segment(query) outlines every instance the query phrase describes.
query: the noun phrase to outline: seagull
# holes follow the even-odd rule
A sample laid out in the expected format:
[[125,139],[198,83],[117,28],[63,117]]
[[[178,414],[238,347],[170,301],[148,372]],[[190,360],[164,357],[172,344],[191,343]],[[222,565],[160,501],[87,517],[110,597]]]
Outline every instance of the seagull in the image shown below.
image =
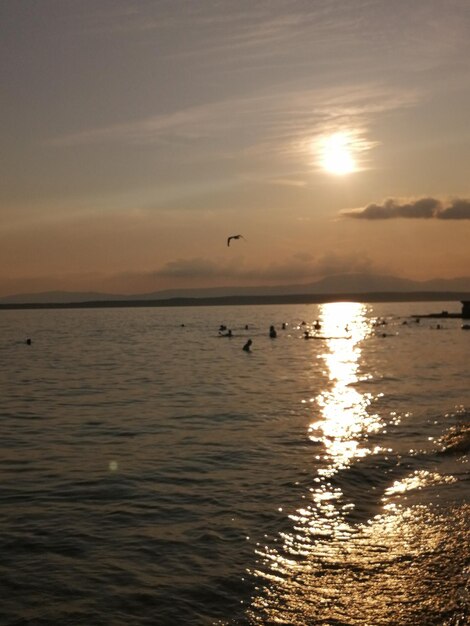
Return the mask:
[[230,242],[232,239],[236,239],[237,240],[241,238],[242,239],[244,239],[244,237],[240,234],[232,236],[230,236],[228,237],[227,242],[227,246],[230,246]]

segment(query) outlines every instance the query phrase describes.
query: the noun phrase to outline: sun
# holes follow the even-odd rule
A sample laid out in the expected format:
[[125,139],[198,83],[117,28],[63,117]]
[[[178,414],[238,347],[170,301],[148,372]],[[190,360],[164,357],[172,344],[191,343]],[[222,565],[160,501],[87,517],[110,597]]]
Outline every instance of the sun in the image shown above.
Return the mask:
[[354,139],[348,132],[338,132],[322,138],[317,147],[319,154],[319,161],[322,169],[330,173],[340,176],[350,174],[358,170],[357,165],[354,155]]

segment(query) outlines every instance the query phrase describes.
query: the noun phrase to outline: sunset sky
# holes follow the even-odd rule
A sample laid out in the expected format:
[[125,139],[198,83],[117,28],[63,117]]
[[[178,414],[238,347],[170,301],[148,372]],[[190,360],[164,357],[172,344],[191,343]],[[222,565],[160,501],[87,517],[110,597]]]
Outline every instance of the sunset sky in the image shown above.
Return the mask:
[[[330,274],[359,271],[422,279],[470,275],[470,0],[0,0],[0,58],[1,76],[0,295],[57,289],[133,294],[168,288],[312,282]],[[228,235],[244,235],[227,246]]]

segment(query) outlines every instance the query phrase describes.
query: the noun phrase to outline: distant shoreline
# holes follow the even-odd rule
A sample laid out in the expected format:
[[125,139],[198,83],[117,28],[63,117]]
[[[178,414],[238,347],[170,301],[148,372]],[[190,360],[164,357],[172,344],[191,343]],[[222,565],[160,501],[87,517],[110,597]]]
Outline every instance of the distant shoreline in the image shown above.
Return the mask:
[[[309,304],[319,304],[344,301],[373,303],[386,302],[444,302],[470,300],[470,293],[454,292],[371,292],[369,293],[312,294],[266,295],[203,297],[183,297],[155,300],[112,300],[100,301],[29,303],[0,303],[0,310],[51,309],[117,308],[154,307],[226,306],[251,305]],[[460,314],[449,314],[449,316],[460,317]]]

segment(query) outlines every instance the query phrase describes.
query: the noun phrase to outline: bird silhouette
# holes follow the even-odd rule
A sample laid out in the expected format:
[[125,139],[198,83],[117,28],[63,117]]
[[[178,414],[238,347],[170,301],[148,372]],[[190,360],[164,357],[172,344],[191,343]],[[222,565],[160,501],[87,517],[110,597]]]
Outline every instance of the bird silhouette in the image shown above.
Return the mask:
[[237,235],[229,236],[227,240],[227,246],[230,246],[230,241],[233,239],[237,240],[241,238],[242,239],[244,239],[244,237],[240,234]]

